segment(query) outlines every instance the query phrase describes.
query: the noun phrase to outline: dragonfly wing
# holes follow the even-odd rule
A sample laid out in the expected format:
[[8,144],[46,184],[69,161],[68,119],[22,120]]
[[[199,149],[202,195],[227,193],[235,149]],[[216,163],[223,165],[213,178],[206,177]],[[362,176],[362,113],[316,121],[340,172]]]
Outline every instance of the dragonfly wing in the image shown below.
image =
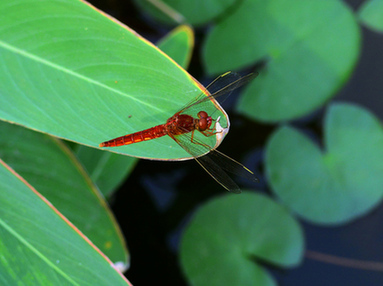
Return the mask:
[[207,154],[201,157],[195,158],[200,165],[219,183],[228,190],[234,193],[241,193],[241,191],[234,181],[230,178],[227,172],[243,177],[254,182],[258,182],[258,180],[253,173],[243,165],[226,155],[214,149]]
[[[211,82],[207,87],[206,85],[206,89],[210,94],[214,94],[225,87],[230,85],[235,82],[238,82],[241,78],[240,74],[233,72],[230,71],[220,75]],[[246,77],[249,75],[245,76]]]
[[[195,138],[191,142],[191,133],[185,133],[185,134],[174,136],[174,140],[186,151],[193,156],[200,165],[221,185],[228,190],[234,193],[241,193],[240,189],[227,173],[227,172],[244,177],[253,181],[257,181],[257,179],[251,171],[241,164],[233,159],[203,143]],[[199,156],[204,153],[206,155]]]
[[238,74],[233,72],[228,72],[218,77],[211,83],[205,89],[211,94],[206,96],[207,92],[203,92],[192,101],[187,104],[180,112],[181,113],[185,112],[188,109],[198,104],[205,102],[210,101],[219,97],[224,96],[224,98],[220,101],[221,103],[230,95],[232,91],[241,86],[249,82],[259,75],[259,73],[251,73],[247,75],[242,77]]
[[243,165],[230,157],[215,149],[211,150],[206,156],[203,157],[209,156],[214,162],[218,163],[221,168],[228,172],[245,178],[249,180],[254,182],[258,182],[259,181],[252,171],[251,171]]
[[221,185],[226,189],[231,192],[239,194],[241,191],[237,184],[233,181],[227,173],[221,168],[219,164],[213,160],[212,159],[209,155],[210,153],[209,154],[196,158],[195,156],[195,159],[202,167],[213,178]]

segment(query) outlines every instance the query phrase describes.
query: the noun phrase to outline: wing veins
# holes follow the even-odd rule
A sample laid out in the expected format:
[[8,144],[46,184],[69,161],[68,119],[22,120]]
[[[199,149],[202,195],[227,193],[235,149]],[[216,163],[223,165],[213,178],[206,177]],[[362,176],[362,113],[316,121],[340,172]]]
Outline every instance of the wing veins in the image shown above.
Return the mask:
[[[228,172],[248,179],[257,182],[258,180],[250,170],[240,163],[235,160],[203,143],[195,138],[193,140],[198,143],[193,145],[199,150],[200,154],[195,153],[189,149],[186,143],[191,142],[191,133],[189,132],[181,135],[171,136],[184,150],[194,157],[194,158],[208,174],[227,190],[236,193],[242,193],[239,187],[227,173]],[[196,157],[201,154],[206,154],[199,157]],[[184,130],[181,126],[179,129]]]
[[[193,106],[197,105],[209,100],[215,99],[223,95],[228,94],[228,97],[232,91],[241,86],[247,83],[257,77],[259,73],[258,72],[254,73],[251,73],[240,78],[224,86],[211,94],[207,95],[206,94],[205,92],[210,90],[209,89],[218,81],[226,76],[235,75],[235,73],[228,72],[218,77],[206,87],[204,92],[200,94],[197,98],[197,100],[193,103],[187,105],[179,112],[181,113]],[[198,99],[200,96],[202,98]],[[223,99],[221,103],[224,101]]]

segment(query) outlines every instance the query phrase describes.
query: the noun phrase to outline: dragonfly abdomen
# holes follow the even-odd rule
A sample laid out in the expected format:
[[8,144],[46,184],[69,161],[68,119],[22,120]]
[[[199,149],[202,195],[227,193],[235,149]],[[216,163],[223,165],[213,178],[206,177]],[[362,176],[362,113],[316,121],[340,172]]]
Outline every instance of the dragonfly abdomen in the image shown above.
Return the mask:
[[145,130],[130,134],[126,135],[104,142],[99,145],[99,147],[115,147],[132,144],[157,138],[161,137],[167,134],[167,131],[164,125],[159,125]]

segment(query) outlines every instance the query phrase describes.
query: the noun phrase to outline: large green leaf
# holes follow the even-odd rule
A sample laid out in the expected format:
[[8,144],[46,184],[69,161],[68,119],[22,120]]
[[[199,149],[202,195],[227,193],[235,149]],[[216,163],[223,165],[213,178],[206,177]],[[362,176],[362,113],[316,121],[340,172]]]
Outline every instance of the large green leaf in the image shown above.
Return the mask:
[[[27,127],[96,148],[100,142],[129,133],[138,131],[163,123],[180,108],[201,92],[201,86],[173,61],[157,48],[128,28],[99,12],[82,1],[72,0],[54,0],[46,2],[25,0],[0,1],[0,84],[0,119],[11,121]],[[113,151],[134,156],[159,159],[175,159],[190,156],[172,140],[166,136],[158,139],[113,149]],[[221,122],[225,123],[224,115],[218,111],[216,115],[222,117]],[[213,103],[207,113],[214,109]]]
[[185,231],[182,239],[180,257],[183,269],[191,285],[276,285],[275,280],[265,270],[258,261],[263,261],[281,267],[289,267],[297,265],[302,259],[304,241],[302,231],[299,225],[284,208],[262,195],[246,192],[238,196],[226,195],[215,199],[207,203],[200,208]]
[[94,247],[86,237],[67,220],[43,197],[30,185],[0,159],[0,249],[1,256],[0,263],[0,285],[130,285],[121,274],[116,271],[111,262],[98,250]]
[[368,0],[363,3],[363,4],[359,9],[358,13],[359,17],[363,24],[372,29],[379,32],[383,32],[383,0]]
[[127,251],[120,231],[105,201],[68,148],[62,142],[49,136],[29,130],[19,126],[0,121],[0,157],[25,179],[45,197],[113,261],[127,265]]
[[314,223],[327,224],[341,224],[357,218],[369,212],[381,202],[383,193],[383,129],[377,118],[362,108],[346,104],[334,104],[328,110],[325,122],[325,146],[323,152],[310,140],[291,127],[282,127],[275,132],[268,144],[266,154],[266,169],[268,178],[273,190],[284,203],[302,217]]
[[261,0],[245,0],[233,14],[218,23],[209,34],[206,40],[203,52],[205,67],[210,74],[215,74],[223,71],[243,68],[260,61],[265,61],[258,80],[250,85],[243,94],[238,106],[238,110],[252,118],[264,121],[275,121],[292,119],[306,114],[321,106],[325,101],[332,97],[350,75],[358,57],[360,37],[359,27],[351,10],[341,1]]
[[[135,165],[137,161],[137,158],[128,157],[121,155],[95,149],[84,146],[77,146],[74,148],[78,158],[82,163],[90,175],[91,179],[95,182],[104,196],[109,196],[122,182]],[[186,68],[189,64],[194,42],[193,30],[189,27],[184,25],[175,29],[171,32],[158,43],[157,42],[158,47],[183,67]]]

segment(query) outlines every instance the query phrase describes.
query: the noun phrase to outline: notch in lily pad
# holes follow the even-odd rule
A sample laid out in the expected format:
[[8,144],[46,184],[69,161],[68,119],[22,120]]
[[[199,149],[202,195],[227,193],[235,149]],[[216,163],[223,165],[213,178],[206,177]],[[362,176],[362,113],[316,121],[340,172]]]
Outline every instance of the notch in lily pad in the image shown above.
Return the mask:
[[366,109],[355,105],[340,103],[330,106],[325,117],[324,138],[324,145],[323,150],[299,131],[289,126],[285,126],[278,129],[269,140],[266,152],[266,170],[268,179],[273,191],[281,200],[288,207],[303,218],[316,224],[335,225],[344,224],[365,215],[381,202],[383,193],[383,131],[382,126],[378,119]]
[[298,223],[285,208],[263,195],[248,192],[244,192],[239,196],[226,195],[214,199],[202,206],[197,212],[185,231],[181,242],[180,259],[183,270],[191,285],[276,285],[276,280],[265,270],[262,261],[279,267],[290,267],[297,266],[301,261],[303,255],[304,241],[302,229]]

